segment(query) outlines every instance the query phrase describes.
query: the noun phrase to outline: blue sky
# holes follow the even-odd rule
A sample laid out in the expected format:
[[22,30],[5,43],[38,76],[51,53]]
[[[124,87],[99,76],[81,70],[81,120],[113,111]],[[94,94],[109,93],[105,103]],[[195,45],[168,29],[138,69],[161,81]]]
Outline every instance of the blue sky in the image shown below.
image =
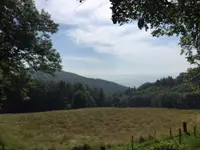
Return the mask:
[[167,38],[169,37],[156,38],[151,36],[150,31],[146,32],[138,29],[137,25],[135,22],[121,26],[112,24],[111,17],[111,13],[109,0],[88,0],[80,6],[77,0],[36,0],[36,5],[38,9],[44,9],[50,13],[54,21],[60,24],[59,28],[59,32],[52,36],[54,46],[60,54],[62,58],[63,70],[88,77],[105,79],[129,86],[137,86],[147,81],[151,82],[161,77],[169,75],[175,77],[181,72],[186,71],[190,66],[187,62],[184,57],[180,55],[180,48],[178,45],[178,39],[175,37]]

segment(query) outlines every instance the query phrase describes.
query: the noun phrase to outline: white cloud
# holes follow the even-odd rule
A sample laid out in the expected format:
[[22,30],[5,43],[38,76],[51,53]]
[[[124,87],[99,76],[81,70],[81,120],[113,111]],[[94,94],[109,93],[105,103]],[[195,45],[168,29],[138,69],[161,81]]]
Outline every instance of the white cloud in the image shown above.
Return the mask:
[[[84,44],[94,48],[94,50],[100,53],[105,53],[113,55],[122,58],[126,61],[133,62],[133,68],[135,67],[138,69],[134,71],[139,71],[139,72],[145,68],[145,70],[151,72],[151,71],[155,72],[155,70],[162,72],[166,72],[167,69],[169,73],[172,71],[179,72],[183,70],[183,69],[187,68],[188,64],[183,56],[180,56],[180,51],[178,45],[174,44],[168,44],[166,41],[166,45],[157,45],[152,43],[153,39],[155,41],[148,32],[138,30],[137,28],[129,25],[121,28],[116,26],[104,26],[100,27],[92,26],[88,26],[87,32],[83,30],[79,29],[69,31],[68,33],[74,38],[78,36],[80,41]],[[121,34],[124,32],[131,32],[131,27],[132,27],[133,34]],[[135,66],[134,63],[135,63],[140,66]]]
[[[41,0],[35,0],[37,8],[42,9],[44,9],[49,12],[54,20],[60,23],[69,24],[76,24],[81,25],[85,24],[90,23],[91,20],[96,21],[101,21],[101,18],[107,18],[107,14],[108,12],[111,17],[111,11],[108,10],[110,9],[107,9],[106,5],[109,6],[109,4],[107,0],[102,0],[98,1],[94,0],[87,0],[85,3],[81,4],[77,1],[79,0],[47,0],[49,1]],[[101,12],[101,8],[105,9]],[[94,13],[95,11],[95,15]]]
[[100,59],[92,57],[80,57],[68,56],[64,56],[63,59],[63,61],[76,61],[77,63],[77,61],[81,62],[92,63],[100,63],[104,62]]
[[[166,44],[160,44],[159,38],[153,38],[149,32],[139,30],[136,23],[133,23],[121,26],[113,25],[111,19],[111,15],[110,4],[108,0],[86,0],[86,2],[78,7],[79,3],[75,0],[48,0],[47,2],[42,0],[36,0],[37,8],[43,8],[51,14],[53,19],[59,23],[64,24],[78,25],[78,28],[71,29],[65,32],[67,36],[69,36],[76,41],[78,38],[78,44],[91,47],[95,52],[102,53],[112,55],[120,59],[116,66],[117,59],[113,64],[113,67],[104,65],[102,64],[102,68],[98,69],[94,68],[89,70],[89,68],[85,66],[87,68],[80,68],[72,69],[73,72],[84,74],[99,74],[100,72],[104,72],[104,74],[121,74],[125,73],[130,74],[164,74],[168,75],[173,74],[178,74],[178,73],[186,70],[189,66],[184,56],[180,56],[180,48],[177,44],[177,41],[171,41],[167,40],[161,42]],[[65,65],[70,60],[93,62],[101,62],[94,58],[87,58],[65,57],[63,61]],[[67,65],[63,67],[66,68]]]

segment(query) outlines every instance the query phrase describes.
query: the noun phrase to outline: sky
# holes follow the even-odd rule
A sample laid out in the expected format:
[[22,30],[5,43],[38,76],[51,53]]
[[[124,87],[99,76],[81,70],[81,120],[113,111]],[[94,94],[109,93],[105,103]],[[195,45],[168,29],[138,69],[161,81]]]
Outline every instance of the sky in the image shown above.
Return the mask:
[[72,72],[86,77],[99,78],[116,82],[120,84],[133,87],[146,82],[152,82],[160,78],[170,76],[176,77],[179,73],[187,70],[190,66],[186,60],[184,55],[180,55],[180,48],[178,44],[178,38],[174,37],[164,37],[158,38],[152,37],[150,31],[139,30],[136,21],[122,26],[112,24],[111,15],[110,4],[109,0],[88,0],[84,3],[80,5],[79,0],[35,0],[36,6],[39,10],[43,9],[47,11],[55,22],[59,24],[59,31],[55,34],[52,37],[54,47],[60,54],[62,59],[63,71]]

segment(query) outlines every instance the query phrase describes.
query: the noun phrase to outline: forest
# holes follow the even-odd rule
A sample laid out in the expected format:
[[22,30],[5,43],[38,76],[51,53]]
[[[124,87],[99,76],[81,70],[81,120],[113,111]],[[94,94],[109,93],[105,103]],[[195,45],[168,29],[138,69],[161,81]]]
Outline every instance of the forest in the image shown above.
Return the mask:
[[137,88],[129,88],[126,92],[122,94],[118,94],[114,95],[114,103],[116,106],[123,107],[158,107],[169,108],[190,109],[199,109],[200,107],[200,93],[196,92],[189,86],[185,80],[186,73],[180,73],[176,78],[168,77],[160,79],[153,83],[146,83]]
[[[145,83],[137,88],[129,88],[123,92],[117,92],[113,94],[105,94],[106,92],[101,88],[90,88],[87,84],[77,83],[69,83],[62,81],[51,81],[37,80],[35,85],[28,89],[28,93],[26,99],[21,95],[19,91],[6,90],[7,100],[1,100],[1,113],[17,113],[32,112],[47,111],[56,110],[73,109],[95,107],[158,107],[169,108],[192,109],[196,109],[200,108],[200,94],[195,92],[191,87],[186,84],[185,79],[186,73],[180,73],[180,75],[175,78],[169,77],[159,79],[153,83]],[[20,81],[19,84],[20,87]]]

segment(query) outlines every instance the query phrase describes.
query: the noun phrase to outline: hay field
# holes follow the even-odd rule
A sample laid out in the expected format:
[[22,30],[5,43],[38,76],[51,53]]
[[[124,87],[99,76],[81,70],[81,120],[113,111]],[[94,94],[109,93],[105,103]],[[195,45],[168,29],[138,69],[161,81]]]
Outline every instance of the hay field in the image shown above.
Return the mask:
[[200,111],[194,110],[185,110],[153,108],[91,108],[89,109],[84,109],[60,111],[56,111],[24,114],[4,114],[0,115],[0,136],[8,148],[16,147],[20,147],[28,149],[41,149],[56,148],[56,150],[63,150],[69,149],[76,145],[87,143],[93,145],[97,145],[103,143],[114,145],[117,145],[122,143],[129,142],[132,135],[136,140],[141,135],[145,137],[149,134],[153,135],[156,129],[156,137],[160,137],[169,134],[169,128],[171,125],[173,133],[177,133],[176,128],[180,128],[183,121],[188,121],[190,128],[195,123],[200,126]]

